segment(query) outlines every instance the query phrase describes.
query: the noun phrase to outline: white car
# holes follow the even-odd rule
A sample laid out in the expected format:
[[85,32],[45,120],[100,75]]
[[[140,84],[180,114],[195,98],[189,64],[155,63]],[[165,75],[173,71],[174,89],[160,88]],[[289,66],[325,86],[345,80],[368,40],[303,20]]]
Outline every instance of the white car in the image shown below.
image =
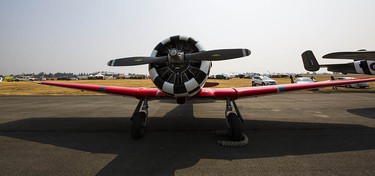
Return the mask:
[[[312,83],[317,82],[312,79],[307,77],[298,77],[295,81],[296,84],[307,83]],[[315,91],[320,90],[316,88],[314,89],[310,89],[310,91]]]
[[35,81],[36,79],[36,78],[29,76],[20,76],[13,78],[13,81],[17,81],[15,82],[22,81]]
[[252,77],[252,86],[261,85],[276,85],[277,83],[276,81],[266,76],[256,76]]
[[[369,83],[367,82],[362,83],[351,84],[345,85],[340,85],[340,87],[355,88],[364,88],[369,87]],[[356,78],[350,77],[338,77],[334,79],[337,80],[347,80],[354,79]]]
[[311,83],[315,81],[310,78],[306,77],[298,77],[295,81],[295,83],[298,83],[296,84],[301,83]]

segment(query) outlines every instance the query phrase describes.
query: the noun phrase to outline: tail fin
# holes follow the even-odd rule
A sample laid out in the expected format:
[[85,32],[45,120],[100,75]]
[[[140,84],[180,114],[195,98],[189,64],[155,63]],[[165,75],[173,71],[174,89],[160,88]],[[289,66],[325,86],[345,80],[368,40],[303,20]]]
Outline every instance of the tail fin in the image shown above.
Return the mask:
[[306,50],[308,51],[303,52],[301,56],[302,56],[302,61],[303,59],[304,66],[307,71],[318,71],[320,68],[320,66],[315,57],[312,51],[310,50]]

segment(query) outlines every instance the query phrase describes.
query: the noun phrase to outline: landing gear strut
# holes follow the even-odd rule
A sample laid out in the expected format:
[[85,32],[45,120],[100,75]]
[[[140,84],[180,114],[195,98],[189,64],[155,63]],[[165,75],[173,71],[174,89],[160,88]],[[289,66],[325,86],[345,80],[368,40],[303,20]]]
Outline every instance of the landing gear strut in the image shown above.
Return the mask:
[[[232,142],[239,141],[239,142],[246,141],[244,144],[240,143],[239,144],[235,143],[233,143],[234,145],[232,146],[241,146],[246,145],[247,141],[247,140],[246,136],[242,133],[241,123],[245,123],[236,104],[234,100],[226,99],[226,109],[225,114],[227,122],[228,130],[230,141],[226,142],[234,141]],[[131,131],[131,135],[133,139],[140,139],[145,133],[145,128],[147,124],[148,110],[148,103],[147,99],[141,99],[137,105],[130,120],[132,121]],[[234,113],[233,111],[232,104],[234,108]],[[232,143],[228,143],[231,145]]]
[[[236,104],[234,100],[226,99],[226,110],[225,114],[227,122],[229,137],[231,141],[239,141],[243,140],[243,135],[241,125],[241,123],[244,123],[243,119]],[[235,108],[235,113],[232,111],[233,109],[231,104],[233,104],[234,110]]]
[[141,98],[135,110],[134,111],[132,116],[130,120],[132,121],[131,131],[131,135],[133,139],[138,139],[142,137],[145,133],[145,128],[147,124],[148,110],[148,104],[147,99],[142,100]]

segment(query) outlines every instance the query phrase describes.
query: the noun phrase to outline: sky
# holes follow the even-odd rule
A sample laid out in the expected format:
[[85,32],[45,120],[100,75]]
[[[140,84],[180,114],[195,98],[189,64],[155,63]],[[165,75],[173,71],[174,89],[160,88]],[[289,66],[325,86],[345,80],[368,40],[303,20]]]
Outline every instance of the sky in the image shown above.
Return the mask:
[[171,36],[180,35],[191,36],[202,44],[205,50],[231,48],[248,48],[252,52],[250,56],[238,59],[214,62],[210,74],[231,74],[247,72],[269,73],[301,73],[305,72],[302,62],[301,53],[306,50],[312,50],[320,63],[344,63],[350,60],[339,61],[320,58],[326,53],[341,51],[354,51],[360,49],[375,50],[375,0],[233,0],[229,1],[225,0],[160,0],[156,1],[146,0],[43,0],[0,0],[0,75],[25,73],[56,72],[90,73],[97,71],[107,71],[125,73],[137,73],[148,74],[147,66],[115,67],[109,67],[105,64],[111,59],[135,56],[149,56],[156,45],[161,41]]

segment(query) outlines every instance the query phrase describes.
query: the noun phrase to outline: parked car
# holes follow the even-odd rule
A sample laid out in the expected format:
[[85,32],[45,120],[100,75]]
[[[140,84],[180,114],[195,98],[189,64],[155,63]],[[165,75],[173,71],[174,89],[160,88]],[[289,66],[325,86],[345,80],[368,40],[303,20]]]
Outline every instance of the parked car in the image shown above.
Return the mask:
[[245,78],[245,75],[243,74],[239,74],[235,76],[238,78],[242,78],[240,79]]
[[35,81],[36,79],[36,78],[29,76],[18,76],[16,77],[15,78],[14,76],[13,81],[19,82],[17,81]]
[[299,83],[311,83],[315,81],[310,78],[306,77],[298,77],[294,82],[298,84]]
[[221,74],[219,75],[212,75],[207,78],[212,79],[223,79],[227,80],[231,79],[231,77],[225,74]]
[[59,80],[77,80],[79,79],[75,77],[71,77],[63,76],[56,79]]
[[252,86],[261,85],[276,85],[277,83],[276,81],[266,76],[253,76],[252,79]]
[[[369,83],[367,82],[362,83],[351,84],[345,85],[339,85],[340,87],[355,88],[364,88],[369,87]],[[338,77],[334,79],[337,80],[347,80],[354,79],[356,78],[350,77]]]
[[223,74],[219,75],[216,75],[215,78],[218,79],[223,79],[228,80],[231,78],[227,75]]
[[[316,82],[312,79],[307,77],[297,77],[295,81],[293,81],[297,84],[306,83],[312,83]],[[315,88],[313,89],[310,89],[310,91],[316,91],[320,89]]]

